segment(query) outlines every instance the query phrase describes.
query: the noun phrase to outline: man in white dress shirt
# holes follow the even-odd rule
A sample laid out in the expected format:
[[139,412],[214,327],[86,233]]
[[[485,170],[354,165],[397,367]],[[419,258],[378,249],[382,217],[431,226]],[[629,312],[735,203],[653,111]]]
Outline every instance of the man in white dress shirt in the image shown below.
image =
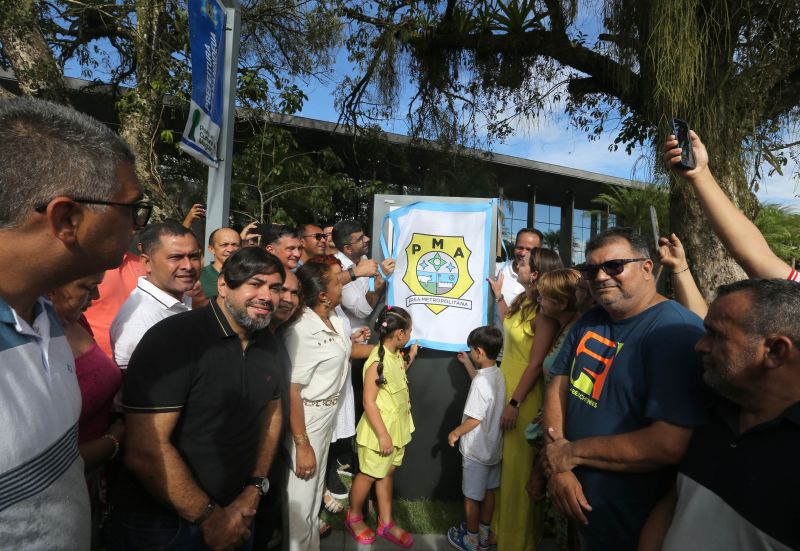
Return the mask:
[[[506,304],[510,305],[516,297],[524,291],[524,287],[518,282],[517,271],[517,264],[527,260],[532,249],[541,247],[543,235],[540,231],[532,228],[522,228],[517,234],[512,256],[504,262],[496,264],[495,278],[497,279],[502,274],[502,279],[501,294],[494,299],[499,302],[501,298],[505,300]],[[498,320],[499,327],[502,331],[502,320]]]
[[[333,229],[333,240],[338,250],[336,257],[342,262],[342,271],[349,273],[352,281],[343,287],[341,304],[350,322],[351,327],[355,329],[365,326],[383,291],[385,282],[379,273],[375,276],[374,285],[374,290],[370,290],[369,277],[357,277],[355,266],[365,258],[370,239],[365,233],[361,224],[353,220],[345,220],[337,223]],[[386,259],[380,263],[383,275],[388,276],[394,271],[395,263],[393,259]]]
[[193,288],[198,279],[201,266],[201,251],[195,236],[190,230],[175,222],[165,222],[148,226],[140,235],[141,257],[148,275],[139,278],[137,286],[121,307],[110,328],[110,335],[115,362],[122,369],[126,369],[131,356],[145,332],[158,322],[177,313],[191,310],[191,298],[184,294]]

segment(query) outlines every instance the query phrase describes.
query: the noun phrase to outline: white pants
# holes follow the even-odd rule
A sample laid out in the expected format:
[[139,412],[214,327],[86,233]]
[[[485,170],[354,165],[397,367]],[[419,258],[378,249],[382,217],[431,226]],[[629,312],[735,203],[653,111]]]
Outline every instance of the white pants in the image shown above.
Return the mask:
[[311,406],[304,406],[305,424],[310,444],[316,456],[316,468],[312,477],[307,481],[302,480],[294,474],[294,464],[296,460],[295,446],[291,434],[287,435],[285,445],[289,454],[289,470],[287,474],[287,484],[284,516],[284,543],[289,543],[283,547],[289,551],[320,551],[319,526],[319,515],[324,489],[328,452],[335,418],[338,407],[334,405],[321,407]]

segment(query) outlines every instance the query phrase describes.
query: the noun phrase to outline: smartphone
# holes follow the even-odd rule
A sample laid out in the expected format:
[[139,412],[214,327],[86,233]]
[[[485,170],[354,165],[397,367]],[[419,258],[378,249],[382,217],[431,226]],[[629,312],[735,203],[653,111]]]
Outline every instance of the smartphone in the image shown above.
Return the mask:
[[672,120],[672,133],[676,136],[680,148],[682,148],[680,165],[684,168],[689,169],[694,169],[696,164],[691,143],[691,139],[689,135],[689,124],[680,119],[674,118]]

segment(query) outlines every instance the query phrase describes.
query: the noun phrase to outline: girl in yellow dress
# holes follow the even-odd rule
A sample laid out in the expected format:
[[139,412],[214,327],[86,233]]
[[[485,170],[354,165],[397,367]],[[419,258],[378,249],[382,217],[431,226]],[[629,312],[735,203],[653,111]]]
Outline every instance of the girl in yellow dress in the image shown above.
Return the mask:
[[[347,512],[345,528],[361,544],[369,544],[375,541],[375,532],[366,525],[363,518],[363,508],[371,487],[375,483],[378,502],[378,519],[377,534],[400,547],[407,548],[413,544],[413,537],[400,527],[394,525],[392,516],[393,473],[402,462],[405,447],[410,441],[414,426],[410,409],[410,402],[406,373],[407,365],[401,353],[410,340],[412,327],[410,315],[402,308],[387,306],[379,315],[374,326],[380,341],[364,364],[364,388],[363,392],[364,412],[356,430],[360,471],[354,478],[350,496],[350,508]],[[416,353],[417,346],[413,345],[409,354],[409,365]]]
[[[543,403],[542,363],[558,331],[558,322],[545,316],[537,316],[538,310],[535,282],[542,274],[563,267],[559,256],[550,249],[537,248],[531,251],[527,263],[523,262],[517,266],[518,280],[525,288],[525,292],[519,295],[506,310],[503,323],[504,337],[503,359],[500,367],[505,379],[507,402],[500,422],[505,430],[503,440],[503,461],[501,469],[501,483],[495,507],[493,527],[497,537],[498,551],[534,551],[541,537],[544,519],[542,508],[531,501],[526,492],[526,485],[535,456],[535,451],[526,441],[525,427],[537,414]],[[537,345],[536,354],[532,354],[535,341]]]

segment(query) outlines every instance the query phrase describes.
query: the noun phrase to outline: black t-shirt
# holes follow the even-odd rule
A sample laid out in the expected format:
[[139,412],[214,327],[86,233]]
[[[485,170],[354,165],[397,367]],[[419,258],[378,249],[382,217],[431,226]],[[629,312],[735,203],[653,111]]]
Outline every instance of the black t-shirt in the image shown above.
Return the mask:
[[800,549],[800,497],[800,470],[797,465],[800,454],[800,401],[785,410],[775,419],[750,428],[744,432],[739,431],[741,407],[720,397],[707,425],[695,431],[679,468],[678,485],[678,500],[671,527],[664,544],[664,550],[702,549],[707,550]]
[[[240,493],[247,478],[252,476],[267,407],[272,400],[280,399],[286,354],[282,343],[267,330],[256,333],[246,351],[213,299],[206,308],[175,315],[158,323],[145,334],[131,357],[123,387],[123,406],[127,413],[155,413],[180,412],[180,417],[171,436],[171,441],[200,487],[220,505],[227,505]],[[113,502],[123,510],[164,512],[165,508],[151,496],[132,472],[124,470]]]

